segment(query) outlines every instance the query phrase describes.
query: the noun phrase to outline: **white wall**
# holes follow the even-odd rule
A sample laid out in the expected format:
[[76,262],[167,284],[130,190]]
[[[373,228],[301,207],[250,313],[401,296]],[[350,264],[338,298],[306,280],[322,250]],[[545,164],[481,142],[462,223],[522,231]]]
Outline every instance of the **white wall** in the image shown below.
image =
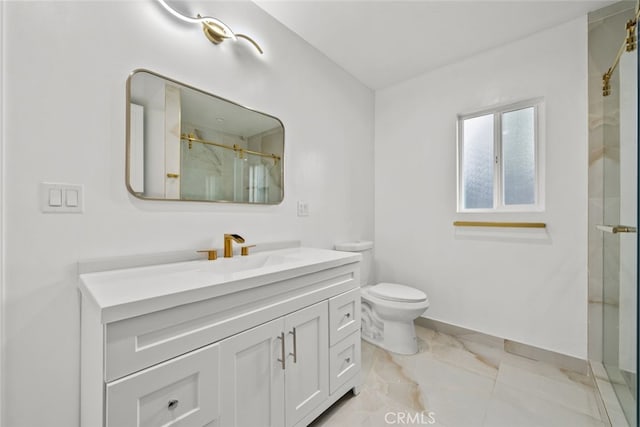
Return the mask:
[[[6,192],[3,202],[6,212],[6,351],[4,427],[33,426],[69,427],[79,425],[79,303],[76,288],[76,264],[79,259],[221,246],[223,232],[238,232],[250,242],[299,239],[306,245],[329,248],[337,240],[373,237],[373,93],[251,3],[179,3],[185,11],[219,16],[237,32],[249,34],[261,43],[266,55],[258,57],[249,44],[228,42],[216,47],[204,38],[200,28],[179,23],[151,0],[130,2],[3,2],[2,36],[5,42],[3,140],[6,152]],[[169,202],[144,202],[127,194],[124,183],[125,113],[125,81],[130,71],[141,66],[280,118],[285,125],[285,201],[280,205],[267,207]],[[83,215],[41,214],[38,205],[38,186],[41,181],[66,182],[85,185],[85,211]],[[296,200],[309,202],[310,217],[296,217]]]
[[[426,317],[584,359],[587,355],[587,62],[587,22],[585,17],[436,70],[376,93],[375,146],[375,230],[377,277],[379,281],[398,281],[427,291],[431,302]],[[544,97],[546,106],[546,209],[544,213],[489,215],[456,213],[456,114],[540,96]],[[453,220],[541,221],[549,225],[546,233],[463,230],[452,227]]]

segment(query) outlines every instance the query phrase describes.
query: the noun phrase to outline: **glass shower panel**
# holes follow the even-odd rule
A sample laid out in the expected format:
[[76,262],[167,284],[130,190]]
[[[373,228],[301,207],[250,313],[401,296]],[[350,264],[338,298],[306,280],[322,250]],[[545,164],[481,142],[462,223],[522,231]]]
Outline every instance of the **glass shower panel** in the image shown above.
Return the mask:
[[207,133],[200,129],[201,134],[215,140],[223,141],[230,146],[238,147],[237,150],[230,149],[210,144],[191,142],[183,140],[181,144],[181,177],[180,196],[181,200],[230,201],[244,203],[258,203],[263,204],[276,203],[282,198],[282,187],[281,160],[268,156],[255,153],[269,142],[268,136],[259,136],[261,145],[255,150],[246,141],[232,140],[227,135]]
[[607,231],[603,232],[603,295],[604,299],[603,318],[603,362],[622,408],[630,425],[636,425],[637,419],[637,291],[638,285],[637,266],[637,241],[638,165],[638,62],[637,51],[623,54],[618,67],[611,80],[611,95],[604,98],[604,148],[605,152],[604,173],[604,223],[612,227],[604,227]]
[[464,139],[463,158],[463,201],[465,209],[493,208],[494,160],[494,123],[493,114],[464,119],[463,126]]

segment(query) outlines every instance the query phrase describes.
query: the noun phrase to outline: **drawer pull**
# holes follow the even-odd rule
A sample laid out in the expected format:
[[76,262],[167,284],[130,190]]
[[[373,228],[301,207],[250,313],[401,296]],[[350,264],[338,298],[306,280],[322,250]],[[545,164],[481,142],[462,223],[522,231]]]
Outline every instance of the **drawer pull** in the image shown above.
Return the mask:
[[351,359],[352,358],[348,357],[345,359],[346,363],[350,363],[351,361]]
[[281,362],[281,366],[284,371],[286,367],[285,348],[285,335],[283,331],[282,333],[276,338],[281,340],[281,354],[282,358],[277,359],[278,362]]
[[350,312],[346,313],[345,316],[346,318],[350,318],[351,314]]
[[176,409],[180,401],[173,399],[168,402],[168,409],[171,410]]
[[297,341],[296,328],[294,327],[292,332],[290,332],[288,333],[293,335],[293,353],[288,353],[293,356],[293,362],[296,363],[297,363]]

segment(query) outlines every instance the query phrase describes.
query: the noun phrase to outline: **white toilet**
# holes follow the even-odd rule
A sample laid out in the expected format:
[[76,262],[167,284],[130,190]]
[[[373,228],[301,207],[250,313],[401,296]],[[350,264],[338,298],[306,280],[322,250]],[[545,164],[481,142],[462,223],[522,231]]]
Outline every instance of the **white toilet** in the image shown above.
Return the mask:
[[415,354],[418,350],[417,340],[413,321],[422,314],[430,305],[426,294],[420,290],[404,285],[392,283],[380,283],[372,286],[368,283],[371,267],[373,242],[366,241],[340,243],[335,245],[336,250],[361,253],[363,257],[361,265],[362,339],[395,353],[404,354]]

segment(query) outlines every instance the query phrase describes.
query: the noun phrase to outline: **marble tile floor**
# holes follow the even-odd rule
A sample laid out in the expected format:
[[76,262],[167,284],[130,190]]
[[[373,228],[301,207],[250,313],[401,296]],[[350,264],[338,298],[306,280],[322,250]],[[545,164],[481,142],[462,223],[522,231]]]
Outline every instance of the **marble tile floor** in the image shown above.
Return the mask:
[[416,325],[420,348],[419,354],[408,356],[392,354],[362,341],[362,388],[358,396],[348,393],[313,423],[312,427],[365,427],[415,425],[429,425],[445,427],[472,427],[476,426],[497,427],[574,427],[605,426],[600,414],[592,381],[588,377],[506,352],[491,338],[474,334],[453,337]]

